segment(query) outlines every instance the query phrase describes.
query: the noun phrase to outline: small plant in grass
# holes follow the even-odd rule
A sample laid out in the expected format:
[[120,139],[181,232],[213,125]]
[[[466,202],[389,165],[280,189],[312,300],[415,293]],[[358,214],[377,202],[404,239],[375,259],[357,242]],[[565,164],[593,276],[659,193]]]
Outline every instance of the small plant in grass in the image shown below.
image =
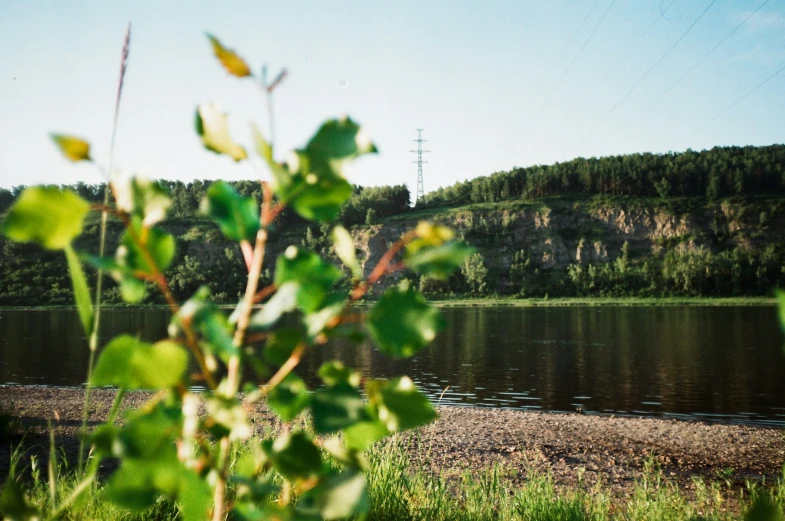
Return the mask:
[[[360,156],[377,152],[375,146],[357,123],[348,117],[326,121],[303,147],[292,152],[284,163],[277,160],[272,141],[253,126],[253,150],[270,171],[271,181],[261,181],[262,201],[240,196],[228,183],[217,182],[208,189],[202,208],[228,239],[236,241],[247,271],[247,285],[240,301],[230,315],[213,305],[204,286],[183,303],[176,301],[165,275],[175,257],[175,238],[159,227],[170,206],[170,198],[161,186],[140,178],[109,181],[114,202],[92,207],[72,191],[49,187],[30,187],[21,194],[2,224],[2,233],[16,241],[33,242],[66,255],[79,317],[93,352],[97,352],[99,306],[94,305],[82,266],[83,262],[111,275],[127,303],[139,303],[152,286],[163,294],[173,314],[168,337],[152,344],[122,334],[105,344],[89,377],[89,386],[114,386],[119,390],[107,421],[85,436],[93,449],[68,494],[53,497],[46,512],[37,512],[12,479],[5,488],[3,502],[8,516],[16,519],[57,518],[78,505],[94,481],[101,458],[119,457],[121,464],[103,489],[105,499],[137,513],[165,498],[176,503],[184,520],[261,519],[333,519],[362,514],[369,509],[364,451],[385,436],[427,424],[437,417],[433,406],[408,377],[361,382],[360,374],[336,361],[324,363],[317,373],[324,384],[313,391],[292,371],[310,351],[329,349],[330,340],[339,336],[355,342],[372,341],[379,350],[393,358],[410,357],[425,347],[444,325],[439,312],[407,284],[385,290],[366,314],[354,306],[384,275],[406,268],[420,274],[445,277],[460,266],[472,250],[455,239],[451,230],[424,221],[393,244],[367,277],[363,277],[350,233],[338,225],[329,234],[343,270],[303,247],[292,245],[274,263],[274,282],[261,288],[268,237],[284,207],[321,226],[332,222],[353,191],[343,174],[344,165]],[[196,130],[206,149],[243,162],[250,153],[229,134],[226,115],[214,104],[201,104],[195,111]],[[91,209],[115,216],[126,227],[113,256],[76,251],[72,245]],[[257,78],[243,59],[213,36],[208,36],[216,57],[231,75],[254,82],[263,91],[271,110],[273,93],[287,72],[268,82],[265,68]],[[253,442],[248,409],[261,400],[287,425],[282,434]],[[93,162],[89,142],[69,135],[51,136],[67,160]],[[122,427],[115,422],[125,391],[148,388],[158,391],[145,405],[126,414]],[[253,445],[232,465],[232,456],[243,442]],[[298,427],[303,414],[310,418],[309,428]],[[198,394],[190,389],[195,382],[207,388]],[[189,374],[191,361],[199,371]],[[204,403],[206,415],[196,413]]]

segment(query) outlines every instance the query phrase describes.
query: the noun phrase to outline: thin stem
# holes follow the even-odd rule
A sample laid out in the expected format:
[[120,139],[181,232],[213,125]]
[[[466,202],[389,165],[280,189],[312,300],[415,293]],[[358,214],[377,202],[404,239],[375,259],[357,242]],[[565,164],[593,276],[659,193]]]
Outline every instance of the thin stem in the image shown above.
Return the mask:
[[274,151],[275,133],[274,125],[273,104],[273,98],[272,91],[268,89],[265,89],[266,93],[267,109],[268,114],[269,134],[269,138],[270,148]]
[[[113,157],[119,118],[119,113],[124,82],[130,49],[131,25],[129,21],[125,35],[121,58],[120,72],[117,89],[109,154],[108,169],[105,174],[106,182],[104,189],[104,198],[100,229],[99,252],[99,257],[103,257],[105,253],[106,242],[107,212],[111,187],[111,170],[113,166]],[[83,433],[86,429],[88,420],[91,389],[91,380],[99,338],[102,296],[103,276],[103,271],[100,267],[97,272],[93,329],[90,336],[89,343],[90,352],[88,362],[88,371],[81,429]],[[80,436],[77,471],[84,476],[84,436]]]
[[290,356],[286,361],[266,384],[265,387],[266,392],[263,393],[263,396],[283,381],[288,375],[300,362],[307,348],[307,344],[300,343],[294,350]]
[[106,421],[107,424],[113,424],[117,417],[119,413],[121,404],[126,392],[125,388],[119,388],[117,391],[111,408]]
[[[358,300],[367,293],[368,289],[378,281],[383,275],[387,273],[389,268],[396,255],[410,242],[416,237],[415,231],[408,231],[402,238],[395,242],[383,256],[373,270],[366,281],[358,284],[350,294],[352,300]],[[399,264],[394,264],[395,269],[399,269]]]
[[254,297],[254,304],[257,304],[264,300],[271,295],[277,290],[277,286],[274,284],[272,284],[260,290]]
[[[268,183],[262,182],[263,198],[260,220],[261,225],[257,235],[251,264],[249,270],[248,281],[244,297],[239,306],[239,316],[233,342],[234,346],[239,349],[245,343],[245,337],[249,324],[263,264],[268,234],[267,229],[270,223],[269,211],[273,195],[272,191]],[[226,484],[224,475],[228,461],[230,442],[229,436],[225,436],[220,440],[217,464],[219,471],[215,486],[213,504],[213,521],[222,521],[224,516]],[[229,360],[227,367],[227,394],[236,395],[239,386],[240,360],[239,355],[234,355]]]
[[252,262],[253,256],[253,250],[251,245],[249,241],[243,240],[240,244],[242,254],[248,270],[250,270]]
[[51,420],[47,420],[50,440],[48,468],[48,481],[50,496],[50,500],[53,508],[57,508],[57,492],[56,494],[57,487],[56,483],[57,465],[57,461],[55,448],[54,431],[52,425]]
[[53,520],[58,519],[64,514],[65,510],[73,504],[93,483],[96,475],[97,465],[94,465],[86,475],[78,485],[73,489],[71,493],[52,513],[48,518]]
[[[173,314],[177,314],[180,310],[180,306],[172,293],[166,277],[160,270],[146,245],[132,227],[129,222],[127,230],[132,241],[137,245],[150,269],[150,273],[143,272],[134,275],[138,278],[152,281],[158,286]],[[183,327],[187,341],[187,346],[196,360],[210,389],[216,389],[216,384],[214,379],[208,368],[204,357],[199,348],[196,336],[188,323],[183,322]]]

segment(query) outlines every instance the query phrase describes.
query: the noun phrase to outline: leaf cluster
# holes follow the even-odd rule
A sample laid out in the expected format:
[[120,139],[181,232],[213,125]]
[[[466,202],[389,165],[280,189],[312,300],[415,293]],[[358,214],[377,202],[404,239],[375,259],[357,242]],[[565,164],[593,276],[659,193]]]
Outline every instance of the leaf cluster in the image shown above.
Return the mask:
[[[82,230],[90,205],[72,190],[40,187],[26,189],[11,207],[1,229],[7,237],[65,253],[81,323],[87,338],[97,338],[98,322],[82,264],[107,272],[118,283],[124,301],[136,304],[154,287],[164,296],[173,314],[167,337],[151,344],[125,333],[103,345],[89,385],[110,386],[120,390],[150,389],[158,392],[119,426],[112,419],[89,434],[95,458],[118,457],[122,463],[106,485],[105,498],[132,511],[142,511],[162,496],[177,503],[184,520],[222,519],[230,508],[236,518],[336,519],[365,513],[369,506],[363,451],[386,436],[424,425],[436,419],[436,410],[407,376],[386,380],[363,379],[360,374],[338,362],[327,362],[318,370],[323,385],[313,390],[292,371],[311,350],[322,348],[337,336],[356,342],[372,341],[380,351],[394,358],[410,357],[423,350],[445,325],[438,310],[406,284],[386,290],[365,316],[351,302],[361,299],[380,278],[406,267],[419,273],[445,276],[459,267],[472,250],[458,242],[447,228],[424,223],[402,237],[364,279],[351,235],[339,225],[331,234],[336,256],[344,264],[351,279],[342,284],[345,272],[315,253],[293,245],[274,261],[274,279],[266,288],[261,284],[268,239],[283,208],[291,208],[304,219],[324,223],[333,221],[354,191],[343,174],[347,163],[377,150],[357,122],[347,117],[326,121],[303,147],[292,152],[286,162],[276,162],[273,145],[254,127],[252,148],[270,170],[272,182],[260,182],[262,204],[220,181],[207,188],[199,207],[241,253],[248,276],[244,295],[230,315],[210,302],[208,288],[202,286],[182,304],[175,297],[166,274],[176,256],[176,239],[160,226],[173,204],[164,186],[138,177],[126,181],[112,180],[113,205],[95,209],[111,213],[124,225],[113,255],[101,257],[71,246]],[[196,130],[206,149],[239,162],[248,159],[248,150],[229,135],[226,116],[213,104],[202,104],[196,110]],[[262,399],[288,428],[284,434],[258,441],[247,410]],[[208,36],[214,53],[227,72],[239,78],[255,79],[245,61],[213,36]],[[70,161],[91,161],[86,141],[60,134],[53,140]],[[231,463],[232,446],[249,442],[253,449],[237,463]],[[260,85],[268,96],[283,78],[267,83],[263,73]],[[24,499],[10,488],[22,513],[27,512]],[[96,463],[85,469],[86,479],[95,479]],[[207,392],[197,394],[192,387],[203,384]],[[303,415],[310,419],[309,427],[299,426]]]

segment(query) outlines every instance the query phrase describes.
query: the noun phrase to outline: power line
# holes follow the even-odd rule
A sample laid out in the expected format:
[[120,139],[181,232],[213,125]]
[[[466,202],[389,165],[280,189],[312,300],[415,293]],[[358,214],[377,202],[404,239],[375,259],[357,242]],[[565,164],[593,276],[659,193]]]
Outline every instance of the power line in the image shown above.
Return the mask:
[[671,46],[641,77],[613,106],[606,114],[581,140],[577,145],[578,148],[589,139],[599,127],[637,88],[670,54],[698,23],[718,0],[712,0],[707,6],[693,22]]
[[582,45],[557,82],[540,105],[533,118],[535,120],[555,92],[569,73],[574,65],[582,54],[612,8],[615,4],[617,0],[613,0],[594,27],[592,31]]
[[751,95],[785,70],[785,66],[784,66],[778,70],[745,94],[736,100],[695,130],[692,135],[696,134],[712,123],[737,105],[742,101]]
[[[559,63],[566,52],[580,33],[590,16],[593,12],[599,0],[594,0],[594,2],[579,26],[573,33],[573,37],[568,42],[562,49],[555,63]],[[546,82],[541,82],[536,94],[530,98],[531,102],[527,104],[526,109],[520,112],[523,113],[528,112],[534,104],[536,97],[537,99]],[[517,128],[522,118],[516,118],[504,134],[508,136],[512,134]],[[508,145],[508,148],[514,143],[515,139],[511,139]]]
[[579,26],[573,34],[572,38],[568,42],[564,47],[560,53],[559,57],[557,58],[557,62],[560,62],[566,52],[572,45],[580,33],[593,12],[599,0],[595,0],[590,9],[587,13]]
[[[691,66],[685,73],[659,94],[649,103],[648,107],[655,105],[665,94],[671,90],[692,72],[700,66],[705,59],[713,53],[767,4],[771,0],[764,0],[761,4],[728,33],[713,47]],[[618,128],[626,128],[627,124],[632,120],[630,119]],[[610,134],[612,136],[618,133],[618,129]],[[608,137],[599,143],[601,145],[607,141]]]
[[658,22],[665,17],[668,10],[675,4],[677,0],[671,0],[671,1],[654,21],[646,27],[646,28],[638,37],[632,45],[628,47],[626,52],[609,68],[601,76],[598,82],[584,92],[584,95],[567,111],[567,115],[560,124],[545,138],[548,139],[561,128],[563,124],[570,120],[575,115],[575,111],[578,107],[582,106],[594,91],[608,79],[610,75],[632,52]]
[[764,0],[760,5],[732,30],[727,34],[711,49],[698,60],[681,76],[652,100],[652,104],[656,102],[660,98],[671,90],[685,78],[702,64],[705,59],[709,56],[742,27],[745,23],[762,9],[771,0]]

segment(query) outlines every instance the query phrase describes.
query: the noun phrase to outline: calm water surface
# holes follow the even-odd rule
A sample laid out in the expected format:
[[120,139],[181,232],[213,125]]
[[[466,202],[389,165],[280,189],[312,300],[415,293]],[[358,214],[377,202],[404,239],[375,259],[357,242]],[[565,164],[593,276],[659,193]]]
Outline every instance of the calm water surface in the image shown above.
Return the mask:
[[[300,372],[315,385],[314,373],[323,360],[335,357],[373,377],[385,377],[408,373],[428,394],[446,404],[562,411],[572,411],[581,406],[586,412],[690,418],[717,421],[785,425],[785,354],[774,307],[571,307],[567,308],[452,308],[443,310],[449,324],[428,350],[409,360],[391,361],[369,346],[328,345],[307,358]],[[32,385],[75,386],[83,384],[88,355],[75,311],[0,311],[0,316],[0,382]],[[170,314],[160,310],[105,311],[102,322],[106,339],[122,332],[133,332],[150,341],[165,337]]]

